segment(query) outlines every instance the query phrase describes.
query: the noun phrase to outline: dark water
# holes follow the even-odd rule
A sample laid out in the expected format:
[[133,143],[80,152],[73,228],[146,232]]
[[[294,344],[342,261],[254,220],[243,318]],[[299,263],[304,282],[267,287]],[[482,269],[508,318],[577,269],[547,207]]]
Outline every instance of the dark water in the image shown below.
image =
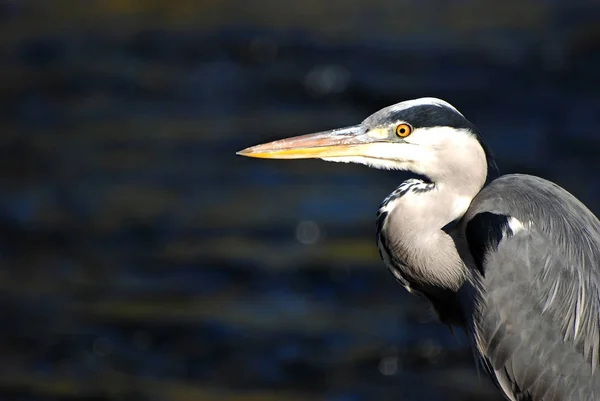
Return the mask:
[[[472,35],[440,23],[452,20],[452,10],[416,13],[431,27],[435,18],[445,30],[423,32],[415,22],[410,39],[378,24],[378,14],[366,16],[369,7],[357,1],[351,19],[322,14],[314,3],[262,12],[263,20],[233,1],[211,6],[179,1],[144,6],[133,2],[95,4],[87,8],[57,1],[55,7],[33,2],[3,2],[0,13],[5,29],[0,67],[3,107],[0,113],[0,373],[1,400],[321,400],[336,401],[389,400],[500,400],[485,377],[479,378],[464,339],[436,323],[425,303],[403,292],[380,262],[375,245],[375,215],[379,202],[404,179],[402,174],[316,161],[260,161],[235,157],[236,150],[276,138],[356,123],[380,107],[416,96],[437,96],[451,101],[480,128],[497,155],[503,170],[535,173],[558,182],[599,212],[600,182],[597,178],[600,112],[600,8],[581,2],[529,2],[513,7],[496,28],[474,27]],[[273,28],[277,21],[314,8],[314,24]],[[340,31],[333,41],[328,30],[333,20]]]

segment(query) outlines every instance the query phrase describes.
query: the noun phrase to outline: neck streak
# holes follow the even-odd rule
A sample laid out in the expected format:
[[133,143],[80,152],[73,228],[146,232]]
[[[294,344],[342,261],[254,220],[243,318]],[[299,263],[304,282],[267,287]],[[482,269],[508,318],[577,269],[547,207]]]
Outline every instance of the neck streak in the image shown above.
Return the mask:
[[[462,217],[468,208],[472,199],[480,189],[481,184],[451,182],[434,183],[416,179],[409,179],[403,183],[383,201],[378,213],[378,243],[382,257],[394,274],[407,289],[421,292],[429,296],[446,290],[457,291],[464,281],[466,272],[462,262],[449,235],[442,230],[449,223]],[[463,188],[458,192],[456,188]]]

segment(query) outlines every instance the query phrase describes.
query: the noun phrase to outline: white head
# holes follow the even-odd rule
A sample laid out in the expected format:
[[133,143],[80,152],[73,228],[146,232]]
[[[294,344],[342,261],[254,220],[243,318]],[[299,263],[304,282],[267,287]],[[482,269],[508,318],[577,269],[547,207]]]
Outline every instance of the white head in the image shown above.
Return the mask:
[[373,114],[357,125],[350,127],[285,139],[245,149],[237,154],[252,157],[285,159],[308,158],[320,158],[328,161],[361,163],[375,168],[405,170],[424,176],[436,183],[450,182],[454,185],[474,184],[478,191],[483,185],[489,172],[496,169],[492,156],[483,143],[475,127],[454,107],[441,99],[433,98],[420,98],[399,103],[385,108]]

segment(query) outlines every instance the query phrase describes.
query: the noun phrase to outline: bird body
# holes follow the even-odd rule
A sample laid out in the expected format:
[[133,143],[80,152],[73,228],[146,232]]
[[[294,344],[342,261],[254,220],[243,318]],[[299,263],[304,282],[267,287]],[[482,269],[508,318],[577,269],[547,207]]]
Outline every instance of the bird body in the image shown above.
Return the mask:
[[361,163],[375,168],[408,170],[417,176],[404,182],[383,201],[377,214],[377,242],[381,257],[396,279],[409,291],[428,298],[442,322],[464,328],[481,365],[510,401],[579,401],[600,399],[600,221],[577,199],[559,186],[543,179],[527,175],[513,174],[499,177],[494,159],[474,125],[449,103],[433,98],[421,98],[400,103],[380,110],[356,126],[277,141],[243,150],[242,155],[267,158],[319,158],[330,161]]
[[[486,368],[511,400],[562,400],[579,401],[600,399],[600,376],[598,372],[600,337],[600,222],[581,202],[559,186],[543,179],[527,175],[513,174],[495,179],[474,198],[458,229],[468,248],[457,246],[464,260],[472,259],[470,283],[458,294],[470,320],[467,327]],[[463,290],[471,285],[474,291]]]

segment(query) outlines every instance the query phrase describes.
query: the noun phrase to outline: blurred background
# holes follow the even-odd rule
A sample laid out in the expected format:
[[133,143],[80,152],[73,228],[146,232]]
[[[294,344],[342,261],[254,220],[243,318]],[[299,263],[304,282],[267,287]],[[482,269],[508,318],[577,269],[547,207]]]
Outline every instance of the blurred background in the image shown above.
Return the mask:
[[354,124],[385,105],[420,96],[436,96],[450,101],[478,126],[495,152],[503,172],[529,172],[554,180],[584,201],[595,213],[600,212],[600,135],[600,2],[576,0],[355,0],[351,1],[201,0],[1,0],[0,5],[0,337],[0,400],[259,401],[501,400],[485,375],[478,375],[464,337],[435,322],[427,304],[403,291],[379,259],[375,241],[375,215],[380,201],[406,177],[400,173],[315,161],[253,160],[235,156],[236,150],[277,138]]

